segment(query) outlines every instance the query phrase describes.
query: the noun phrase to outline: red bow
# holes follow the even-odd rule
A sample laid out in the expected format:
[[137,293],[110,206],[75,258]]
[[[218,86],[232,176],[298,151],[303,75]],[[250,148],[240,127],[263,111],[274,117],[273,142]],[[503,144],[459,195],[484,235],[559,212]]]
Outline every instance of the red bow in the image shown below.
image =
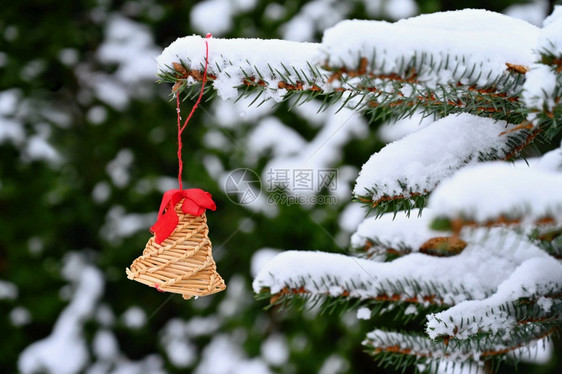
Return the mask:
[[179,219],[174,207],[183,199],[182,209],[183,213],[197,216],[201,215],[208,209],[215,211],[216,207],[210,193],[200,189],[194,188],[195,189],[182,190],[176,189],[165,192],[160,207],[157,222],[149,229],[155,236],[156,243],[160,244],[171,235],[177,226]]

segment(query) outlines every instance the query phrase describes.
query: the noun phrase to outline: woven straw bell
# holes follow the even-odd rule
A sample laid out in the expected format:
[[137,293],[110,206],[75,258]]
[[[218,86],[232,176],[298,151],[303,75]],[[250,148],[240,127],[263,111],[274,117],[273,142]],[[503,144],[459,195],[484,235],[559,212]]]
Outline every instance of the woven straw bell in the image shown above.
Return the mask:
[[226,288],[224,281],[216,270],[216,264],[212,256],[212,250],[211,243],[208,237],[208,227],[205,213],[199,216],[183,213],[182,208],[182,200],[174,206],[179,219],[178,225],[169,237],[159,244],[155,241],[155,236],[150,238],[143,252],[142,256],[138,257],[126,271],[128,278],[155,288],[160,291],[164,291],[182,294],[184,299],[189,299],[194,296],[203,296],[222,291]]

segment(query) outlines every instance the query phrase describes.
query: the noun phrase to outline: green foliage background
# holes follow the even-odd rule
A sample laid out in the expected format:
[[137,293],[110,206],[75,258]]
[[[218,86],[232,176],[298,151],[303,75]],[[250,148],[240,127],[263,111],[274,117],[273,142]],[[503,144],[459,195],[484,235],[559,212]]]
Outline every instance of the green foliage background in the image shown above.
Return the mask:
[[[355,322],[353,315],[317,317],[314,311],[280,310],[263,310],[265,303],[254,301],[251,289],[250,263],[253,253],[260,248],[302,249],[341,252],[345,250],[332,239],[340,230],[336,219],[346,203],[307,210],[297,206],[283,207],[275,218],[252,212],[228,200],[221,186],[207,173],[202,161],[208,153],[217,156],[227,170],[245,166],[241,152],[226,153],[205,147],[202,140],[206,131],[215,126],[207,111],[212,110],[211,103],[204,103],[190,124],[184,140],[185,179],[189,185],[210,191],[219,208],[209,215],[209,226],[219,271],[230,287],[235,283],[242,287],[233,311],[225,312],[226,293],[194,301],[184,301],[178,296],[170,297],[126,279],[124,270],[141,252],[149,236],[147,229],[120,240],[108,240],[103,232],[110,208],[121,205],[126,213],[155,213],[162,195],[156,188],[141,188],[155,182],[159,176],[176,176],[175,110],[169,96],[170,87],[145,80],[129,90],[131,97],[128,105],[118,110],[99,99],[77,72],[82,64],[88,64],[94,80],[97,73],[113,74],[119,66],[101,62],[95,53],[104,41],[104,31],[111,14],[120,14],[146,26],[161,49],[178,37],[199,32],[190,27],[190,11],[197,2],[188,1],[27,0],[0,2],[0,50],[4,62],[0,67],[0,92],[17,89],[20,95],[12,113],[4,114],[8,118],[17,117],[24,126],[25,140],[0,142],[0,278],[16,285],[19,291],[16,299],[0,299],[0,373],[16,373],[18,356],[28,345],[49,335],[57,318],[68,302],[60,295],[67,282],[61,275],[62,260],[68,252],[80,252],[104,273],[105,289],[100,305],[108,307],[116,318],[111,328],[117,339],[121,353],[131,360],[138,360],[156,352],[163,358],[166,372],[188,372],[197,366],[197,361],[186,369],[176,368],[167,356],[160,339],[163,328],[173,317],[189,321],[197,316],[220,316],[219,333],[229,335],[243,348],[248,358],[260,356],[263,341],[271,334],[280,333],[287,339],[290,355],[287,363],[270,370],[281,373],[317,373],[330,356],[336,355],[345,361],[341,373],[383,373],[361,349],[361,340],[374,324],[393,324],[391,319]],[[220,37],[280,38],[281,27],[305,6],[305,1],[276,1],[286,11],[280,19],[273,20],[263,16],[270,1],[257,1],[255,8],[235,15],[232,30]],[[420,12],[473,7],[501,11],[515,2],[507,0],[493,1],[417,0]],[[346,163],[359,167],[384,144],[377,139],[372,125],[370,137],[349,142],[344,149]],[[107,172],[107,166],[124,147],[135,157],[130,169],[130,181],[123,186],[115,185]],[[58,152],[62,161],[56,164],[27,158],[25,150],[28,139],[42,135]],[[283,104],[276,109],[276,115],[307,139],[318,130]],[[120,317],[132,305],[141,307],[147,315],[147,323],[140,329],[127,328]],[[28,323],[16,327],[8,317],[15,308],[26,308],[31,317]],[[351,1],[345,18],[368,18],[363,1]],[[243,143],[252,124],[247,122],[234,129],[221,131]],[[84,338],[90,343],[101,324],[93,318],[85,324]],[[100,183],[109,186],[110,196],[104,201],[94,202],[93,192]],[[102,107],[108,115],[101,123],[91,123],[90,110]],[[561,368],[560,358],[547,367],[529,368],[528,372],[556,372]],[[73,50],[78,60],[75,64],[65,64],[60,57],[62,50]],[[200,355],[213,337],[204,335],[193,340]],[[61,122],[46,115],[53,108],[68,119]],[[31,65],[37,67],[31,75],[22,72]],[[322,220],[315,219],[317,210],[323,212]],[[265,158],[257,163],[264,167]]]

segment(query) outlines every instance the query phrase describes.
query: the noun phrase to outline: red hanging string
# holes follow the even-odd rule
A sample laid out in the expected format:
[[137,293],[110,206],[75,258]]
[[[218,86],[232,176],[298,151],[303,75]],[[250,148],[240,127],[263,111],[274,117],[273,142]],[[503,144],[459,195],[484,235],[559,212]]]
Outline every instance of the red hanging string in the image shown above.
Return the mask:
[[212,37],[211,33],[207,33],[205,40],[205,46],[206,50],[205,57],[205,64],[201,90],[198,98],[196,102],[192,108],[190,113],[183,125],[181,125],[180,100],[179,96],[179,92],[176,93],[177,109],[177,117],[178,139],[178,149],[177,153],[178,159],[178,176],[179,190],[182,190],[182,173],[183,169],[182,154],[182,141],[181,136],[183,132],[195,111],[199,104],[202,98],[204,91],[205,84],[207,79],[208,61],[208,51],[209,53],[208,39]]

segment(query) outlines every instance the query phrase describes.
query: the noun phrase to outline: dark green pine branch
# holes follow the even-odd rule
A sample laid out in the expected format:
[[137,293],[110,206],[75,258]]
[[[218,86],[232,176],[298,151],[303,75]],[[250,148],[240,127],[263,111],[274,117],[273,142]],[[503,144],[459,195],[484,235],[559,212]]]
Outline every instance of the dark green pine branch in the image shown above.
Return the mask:
[[429,239],[418,248],[414,248],[409,244],[402,242],[396,244],[392,244],[387,240],[373,236],[373,237],[366,238],[363,246],[352,247],[350,252],[360,258],[378,258],[383,257],[385,261],[391,261],[395,259],[409,254],[413,252],[418,252],[437,257],[448,257],[457,255],[466,247],[467,243],[455,236],[442,236]]
[[[342,284],[334,277],[325,276],[317,281],[312,281],[315,290],[303,286],[308,283],[304,276],[297,281],[289,279],[281,290],[273,294],[269,288],[262,288],[255,297],[260,300],[269,300],[269,307],[287,307],[308,308],[316,306],[323,312],[330,313],[355,309],[361,306],[370,308],[375,315],[391,305],[404,308],[411,305],[426,312],[436,312],[454,305],[449,301],[444,300],[441,295],[447,295],[448,300],[452,298],[463,299],[472,299],[474,295],[462,285],[443,284],[435,282],[421,282],[415,279],[407,278],[393,281],[385,280],[375,284],[364,284],[358,281]],[[335,294],[326,291],[337,287],[340,292]]]

